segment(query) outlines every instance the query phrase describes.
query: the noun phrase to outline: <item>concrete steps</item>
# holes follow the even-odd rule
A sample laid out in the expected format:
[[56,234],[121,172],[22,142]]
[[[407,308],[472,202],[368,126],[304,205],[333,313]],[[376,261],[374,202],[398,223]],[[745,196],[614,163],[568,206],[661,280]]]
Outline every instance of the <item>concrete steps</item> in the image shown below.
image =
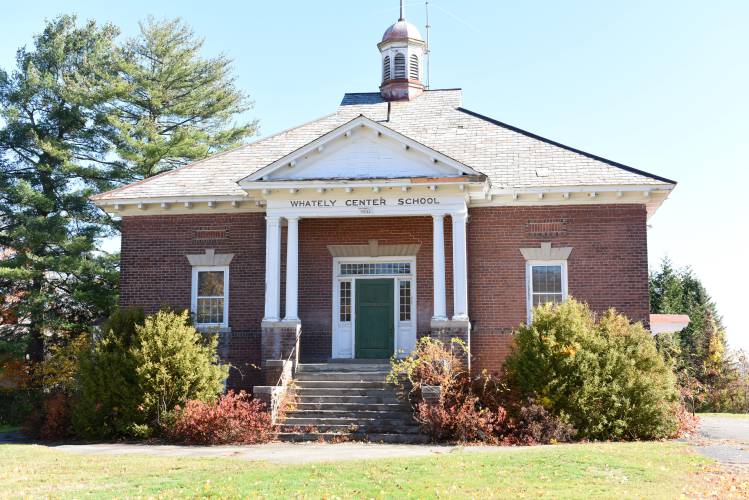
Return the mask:
[[296,401],[291,411],[287,412],[283,421],[277,424],[278,438],[283,441],[325,441],[332,442],[352,440],[392,443],[428,443],[428,437],[420,433],[419,425],[413,420],[411,408],[407,403],[398,399],[394,389],[384,382],[390,367],[386,362],[350,362],[299,364],[292,391]]
[[384,383],[387,372],[368,372],[330,371],[321,371],[319,372],[297,372],[295,379],[299,381],[334,381],[357,382],[375,382]]

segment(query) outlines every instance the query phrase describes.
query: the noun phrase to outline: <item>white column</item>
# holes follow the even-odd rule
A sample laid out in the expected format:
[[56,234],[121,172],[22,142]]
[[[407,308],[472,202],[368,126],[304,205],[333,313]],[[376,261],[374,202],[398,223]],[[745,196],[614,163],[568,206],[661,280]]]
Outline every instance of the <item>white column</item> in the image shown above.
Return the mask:
[[452,223],[453,271],[454,303],[453,316],[453,320],[468,320],[467,264],[466,232],[467,212],[451,213]]
[[444,229],[444,215],[433,215],[433,293],[434,297],[433,304],[433,320],[443,321],[447,319],[446,312],[445,268]]
[[264,321],[280,321],[280,315],[280,219],[276,216],[266,216],[266,257],[265,290],[265,306]]
[[285,321],[298,321],[298,227],[299,217],[287,217],[287,244],[286,267],[286,284]]

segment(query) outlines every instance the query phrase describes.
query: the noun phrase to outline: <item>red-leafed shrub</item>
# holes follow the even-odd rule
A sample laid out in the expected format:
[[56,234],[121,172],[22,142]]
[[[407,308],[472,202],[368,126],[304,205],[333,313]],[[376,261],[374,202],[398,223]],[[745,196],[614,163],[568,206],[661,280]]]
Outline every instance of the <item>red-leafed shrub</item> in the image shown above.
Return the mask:
[[[465,361],[468,354],[464,344],[457,339],[453,339],[449,346],[436,339],[423,338],[418,343],[414,352],[405,359],[393,361],[388,381],[399,386],[414,404],[414,416],[424,432],[437,441],[480,442],[495,444],[542,444],[569,441],[575,432],[567,421],[548,412],[543,406],[530,402],[523,405],[500,378],[484,372],[471,380],[466,370]],[[439,396],[435,398],[434,387],[439,387]]]
[[688,437],[693,435],[697,432],[700,420],[698,416],[689,411],[683,403],[676,406],[675,411],[678,423],[676,432],[671,437],[673,438]]
[[471,442],[480,441],[490,443],[496,443],[505,420],[506,414],[502,408],[495,412],[482,408],[477,397],[468,396],[464,398],[458,398],[448,403],[431,404],[424,402],[419,403],[416,408],[416,418],[425,432],[437,440],[447,440],[465,442]]
[[268,442],[273,436],[270,416],[262,402],[252,399],[243,392],[236,394],[232,390],[213,403],[208,403],[198,400],[189,400],[183,408],[177,407],[172,417],[173,421],[167,424],[166,435],[170,440],[190,445],[249,444]]
[[517,444],[528,445],[539,444],[545,444],[570,441],[575,434],[574,428],[563,419],[553,415],[542,405],[531,402],[529,404],[520,408],[518,417],[505,440]]
[[70,437],[72,434],[71,422],[70,401],[67,395],[61,392],[57,392],[45,396],[41,403],[40,407],[32,411],[23,426],[23,433],[31,437],[46,440],[58,440]]

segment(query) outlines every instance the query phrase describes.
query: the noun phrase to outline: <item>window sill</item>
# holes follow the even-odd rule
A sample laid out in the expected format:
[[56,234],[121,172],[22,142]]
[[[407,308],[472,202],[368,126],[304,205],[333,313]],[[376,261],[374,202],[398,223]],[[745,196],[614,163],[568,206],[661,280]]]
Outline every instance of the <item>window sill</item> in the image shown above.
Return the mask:
[[231,327],[226,326],[214,325],[196,325],[195,328],[199,331],[205,333],[231,333]]

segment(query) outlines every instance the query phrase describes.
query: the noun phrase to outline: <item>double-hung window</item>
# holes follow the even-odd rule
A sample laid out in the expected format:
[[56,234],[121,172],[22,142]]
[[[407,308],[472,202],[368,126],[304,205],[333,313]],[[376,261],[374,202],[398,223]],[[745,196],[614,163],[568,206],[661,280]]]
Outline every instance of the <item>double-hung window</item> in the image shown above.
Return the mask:
[[548,303],[560,303],[567,299],[567,261],[532,261],[527,263],[526,267],[527,293],[527,314],[529,324],[532,320],[532,312],[534,307]]
[[191,308],[195,318],[195,322],[198,327],[209,327],[228,328],[228,308],[229,266],[201,266],[192,268],[192,293]]

